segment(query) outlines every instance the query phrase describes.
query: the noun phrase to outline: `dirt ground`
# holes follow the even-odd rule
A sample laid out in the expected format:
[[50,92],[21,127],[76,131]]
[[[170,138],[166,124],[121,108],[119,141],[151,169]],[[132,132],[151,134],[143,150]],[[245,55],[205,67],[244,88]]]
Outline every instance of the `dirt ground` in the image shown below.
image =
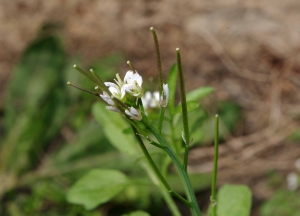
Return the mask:
[[[149,28],[153,26],[157,31],[160,43],[164,70],[168,69],[175,61],[175,48],[180,47],[183,57],[183,64],[187,77],[187,88],[191,89],[204,85],[209,85],[215,88],[214,100],[233,100],[243,108],[243,120],[234,134],[229,135],[220,148],[220,163],[219,185],[226,183],[239,183],[249,185],[254,193],[254,201],[265,200],[274,193],[265,180],[267,171],[276,170],[284,176],[294,169],[294,161],[300,157],[300,145],[286,139],[294,131],[299,130],[299,102],[300,96],[298,92],[300,84],[300,1],[296,0],[277,1],[265,0],[240,1],[236,0],[188,1],[170,0],[160,1],[156,0],[146,1],[63,0],[42,1],[34,0],[2,0],[0,4],[0,77],[0,107],[2,111],[5,87],[15,64],[21,56],[24,49],[36,36],[44,23],[56,23],[59,27],[58,32],[62,37],[68,53],[82,55],[85,64],[110,53],[123,53],[132,61],[139,72],[149,77],[155,76],[156,68],[154,46]],[[191,151],[189,170],[197,172],[211,171],[213,150],[211,146]],[[124,61],[124,72],[127,65]],[[255,209],[253,215],[257,215]]]

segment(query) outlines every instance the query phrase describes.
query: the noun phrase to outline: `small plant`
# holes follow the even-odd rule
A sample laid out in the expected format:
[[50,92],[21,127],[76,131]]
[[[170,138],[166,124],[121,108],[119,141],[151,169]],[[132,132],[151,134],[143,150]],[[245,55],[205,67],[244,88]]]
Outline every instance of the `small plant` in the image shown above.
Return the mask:
[[[160,190],[173,215],[181,215],[170,195],[175,197],[189,207],[193,216],[200,216],[201,212],[199,208],[192,183],[187,171],[188,159],[188,153],[193,141],[190,132],[188,114],[195,106],[194,102],[213,91],[211,87],[203,87],[191,93],[186,93],[181,57],[180,49],[176,48],[177,64],[171,69],[167,83],[163,79],[162,68],[158,40],[154,28],[150,28],[153,35],[157,59],[158,83],[159,93],[147,93],[144,98],[143,78],[137,71],[129,61],[127,63],[130,69],[122,80],[118,73],[114,82],[104,82],[92,69],[88,73],[76,65],[73,67],[96,84],[95,88],[96,92],[88,90],[68,82],[68,85],[84,91],[100,98],[106,105],[107,112],[115,112],[124,117],[124,118],[130,126],[132,132],[147,163],[142,165],[154,183]],[[123,173],[113,170],[94,170],[78,181],[71,189],[68,194],[68,200],[73,203],[83,204],[87,209],[91,209],[102,203],[106,202],[122,191],[126,186],[132,183]],[[210,214],[214,216],[217,215],[217,202],[216,191],[218,144],[219,137],[218,132],[218,126],[219,118],[216,114],[215,121],[215,147],[214,168],[212,182],[211,203]],[[171,161],[175,167],[182,181],[185,192],[185,197],[173,190],[167,179],[167,171]],[[145,144],[145,141],[156,148],[164,152],[162,169],[158,168],[157,163]],[[160,113],[157,119],[151,117],[148,112],[147,108],[156,106],[157,104],[160,108]],[[179,77],[180,101],[179,105],[175,107],[175,94],[176,90],[177,76]],[[175,126],[180,118],[182,119],[183,129],[180,136],[177,134]],[[128,146],[128,148],[120,147],[117,143],[122,152],[130,151],[132,155],[139,155],[135,152],[134,147]],[[169,130],[166,132],[164,128],[166,121],[169,125]],[[113,131],[109,133],[117,135],[121,132]],[[249,212],[250,205],[248,205],[244,209]],[[247,202],[250,193],[247,192]],[[111,124],[109,119],[106,124]],[[179,136],[182,140],[177,140]],[[237,192],[242,191],[238,189]]]

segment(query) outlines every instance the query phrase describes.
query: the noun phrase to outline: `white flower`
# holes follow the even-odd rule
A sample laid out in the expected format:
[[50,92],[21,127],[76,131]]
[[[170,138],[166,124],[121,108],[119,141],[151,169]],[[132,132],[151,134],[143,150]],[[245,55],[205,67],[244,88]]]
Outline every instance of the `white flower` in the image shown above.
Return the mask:
[[296,169],[300,170],[300,158],[298,158],[295,162],[294,164],[296,168]]
[[160,92],[156,91],[152,93],[149,91],[147,91],[141,99],[142,99],[143,105],[145,109],[158,107],[159,105],[159,93]]
[[127,72],[124,78],[124,83],[122,87],[122,91],[123,90],[133,95],[134,96],[139,98],[143,96],[143,92],[142,85],[143,81],[141,76],[138,73],[138,72],[133,73],[132,71],[127,71]]
[[122,101],[124,98],[126,91],[125,93],[125,89],[121,88],[117,85],[115,83],[109,82],[105,82],[105,85],[108,86],[108,89],[114,97]]
[[113,106],[114,104],[114,103],[110,96],[105,92],[103,92],[102,96],[100,93],[100,97],[109,105]]
[[126,109],[125,112],[128,116],[130,116],[131,119],[138,120],[138,121],[142,120],[141,111],[134,108],[135,107],[130,107],[130,110]]
[[290,190],[296,190],[298,187],[299,186],[298,177],[296,173],[289,173],[287,176],[286,181],[287,179],[287,188]]
[[120,112],[119,109],[115,108],[117,107],[111,106],[106,106],[106,109],[114,112]]
[[168,105],[169,99],[169,91],[168,84],[163,84],[163,89],[162,94],[160,98],[160,101],[159,102],[162,107],[166,107]]

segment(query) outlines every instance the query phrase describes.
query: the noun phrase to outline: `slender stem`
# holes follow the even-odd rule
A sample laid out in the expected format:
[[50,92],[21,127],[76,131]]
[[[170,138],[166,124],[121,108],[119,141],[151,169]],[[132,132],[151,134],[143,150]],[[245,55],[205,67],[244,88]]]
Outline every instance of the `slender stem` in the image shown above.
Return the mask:
[[194,190],[191,184],[189,177],[180,160],[170,146],[157,130],[147,119],[144,115],[142,121],[143,122],[147,129],[149,129],[157,139],[162,145],[165,145],[165,150],[170,157],[176,167],[181,178],[183,182],[187,197],[191,204],[190,208],[193,216],[201,216],[201,213],[195,195]]
[[161,97],[163,90],[163,83],[162,70],[162,66],[161,62],[160,53],[159,45],[157,35],[155,30],[152,26],[150,29],[152,33],[155,45],[156,56],[157,58],[157,67],[159,78],[159,89],[160,97]]
[[85,71],[79,67],[78,67],[75,63],[73,67],[83,75],[85,76],[98,85],[100,85],[101,87],[102,84],[96,80],[94,76],[91,74]]
[[[156,54],[157,60],[157,67],[159,82],[159,97],[160,99],[163,98],[163,84],[162,67],[160,53],[159,45],[157,35],[155,30],[152,26],[150,29],[152,33],[154,41]],[[160,116],[158,127],[159,132],[161,133],[162,125],[164,117],[165,111],[165,107],[161,107],[161,111]]]
[[132,72],[135,73],[136,71],[130,61],[127,61],[127,63],[129,66]]
[[100,93],[89,91],[91,90],[88,90],[79,86],[75,85],[72,83],[68,81],[67,84],[68,85],[75,88],[88,93],[98,97],[100,97],[99,94]]
[[185,150],[184,155],[183,166],[186,171],[187,169],[188,159],[189,145],[188,143],[185,143]]
[[158,129],[159,133],[161,133],[162,126],[164,118],[165,109],[167,109],[165,107],[161,107],[161,111],[159,120]]
[[[181,101],[182,111],[183,125],[184,129],[185,145],[189,145],[190,141],[189,127],[188,120],[187,106],[186,99],[185,87],[183,71],[182,67],[180,51],[178,47],[176,50],[177,56],[177,63],[179,75],[180,91]],[[187,149],[186,152],[184,160],[184,169],[187,170],[187,158],[188,160]],[[188,148],[187,146],[186,148]]]
[[165,187],[168,191],[170,193],[175,196],[182,201],[187,205],[190,206],[191,204],[190,202],[172,190],[170,186],[166,180],[162,175],[160,171],[157,167],[150,155],[141,138],[138,133],[138,132],[134,126],[132,126],[132,128],[137,139],[140,147],[149,164],[152,168],[155,173],[161,182]]
[[214,166],[212,182],[211,192],[211,196],[212,216],[216,216],[216,208],[217,204],[216,199],[216,184],[217,178],[218,160],[218,152],[219,134],[219,118],[217,114],[215,117],[215,131],[214,148]]

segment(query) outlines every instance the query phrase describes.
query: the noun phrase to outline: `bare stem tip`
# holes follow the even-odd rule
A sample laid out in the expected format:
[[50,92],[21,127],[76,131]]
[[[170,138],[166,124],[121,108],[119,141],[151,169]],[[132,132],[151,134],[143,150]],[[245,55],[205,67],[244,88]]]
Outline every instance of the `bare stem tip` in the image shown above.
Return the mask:
[[78,65],[74,64],[73,67],[76,68],[77,66]]
[[67,85],[71,85],[71,82],[69,81],[68,80]]
[[176,51],[180,51],[180,49],[178,48],[176,48]]
[[150,27],[150,30],[153,31],[155,29],[152,27]]

